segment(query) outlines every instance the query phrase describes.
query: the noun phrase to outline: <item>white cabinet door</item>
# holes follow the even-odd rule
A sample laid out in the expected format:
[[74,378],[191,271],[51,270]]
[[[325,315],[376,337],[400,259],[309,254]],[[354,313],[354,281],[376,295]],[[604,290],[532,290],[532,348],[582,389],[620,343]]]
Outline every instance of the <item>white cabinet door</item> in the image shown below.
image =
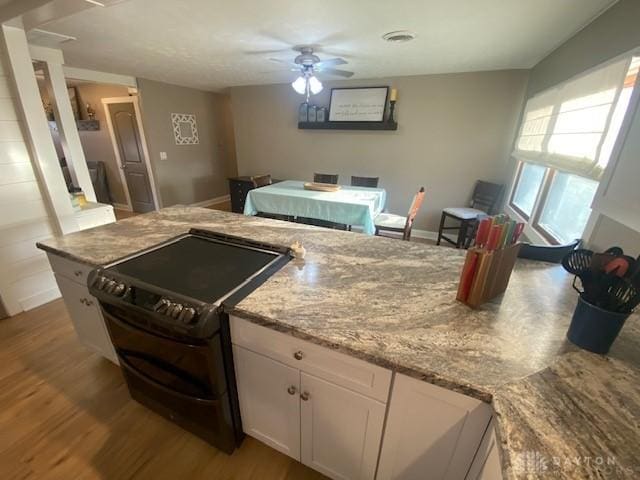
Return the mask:
[[385,414],[385,405],[377,401],[302,372],[301,380],[301,461],[306,465],[334,479],[366,480],[374,478]]
[[79,338],[85,345],[97,352],[106,358],[117,364],[117,357],[106,328],[102,314],[100,310],[96,299],[92,296],[84,285],[75,282],[63,276],[56,274],[55,277],[74,327]]
[[478,400],[396,373],[389,409],[377,476],[377,480],[422,480],[426,478],[433,480],[459,480],[464,478],[478,448],[491,417],[491,409],[489,405]]
[[495,430],[495,421],[492,421],[487,428],[479,448],[467,475],[465,480],[502,480],[502,467],[500,461]]
[[237,385],[243,428],[246,433],[277,450],[300,461],[300,405],[299,390],[300,374],[298,370],[238,346],[234,345],[233,350]]

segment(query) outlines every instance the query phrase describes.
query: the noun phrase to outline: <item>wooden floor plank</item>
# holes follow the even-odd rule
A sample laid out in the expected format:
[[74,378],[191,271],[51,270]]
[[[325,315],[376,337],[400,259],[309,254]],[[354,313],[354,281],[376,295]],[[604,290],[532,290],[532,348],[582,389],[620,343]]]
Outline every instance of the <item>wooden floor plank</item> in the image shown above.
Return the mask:
[[229,480],[322,480],[324,476],[249,437],[233,455],[227,455],[145,408],[130,398],[119,368],[82,346],[77,339],[63,302],[58,300],[28,312],[0,321],[0,480],[32,479],[65,480],[88,479],[114,480],[129,479],[177,480],[186,479]]

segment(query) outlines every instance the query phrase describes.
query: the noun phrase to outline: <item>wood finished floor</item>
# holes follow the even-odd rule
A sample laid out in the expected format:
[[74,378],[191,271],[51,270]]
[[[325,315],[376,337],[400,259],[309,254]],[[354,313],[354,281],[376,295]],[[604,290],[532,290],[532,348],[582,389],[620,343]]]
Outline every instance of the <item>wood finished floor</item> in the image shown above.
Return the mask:
[[228,456],[143,407],[130,398],[119,368],[81,345],[76,336],[62,300],[57,300],[28,312],[0,321],[0,479],[58,479],[62,480],[91,479],[117,480],[128,479],[180,480],[186,479],[229,480],[299,480],[327,478],[247,436],[239,450]]

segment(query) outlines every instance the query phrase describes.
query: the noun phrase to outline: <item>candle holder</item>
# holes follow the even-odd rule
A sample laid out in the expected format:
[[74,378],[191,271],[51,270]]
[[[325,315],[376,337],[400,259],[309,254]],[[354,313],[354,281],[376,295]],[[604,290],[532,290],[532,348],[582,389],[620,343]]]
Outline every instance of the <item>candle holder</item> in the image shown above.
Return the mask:
[[395,100],[391,100],[393,101],[390,101],[389,114],[388,116],[387,123],[391,124],[395,124],[394,114],[396,101]]

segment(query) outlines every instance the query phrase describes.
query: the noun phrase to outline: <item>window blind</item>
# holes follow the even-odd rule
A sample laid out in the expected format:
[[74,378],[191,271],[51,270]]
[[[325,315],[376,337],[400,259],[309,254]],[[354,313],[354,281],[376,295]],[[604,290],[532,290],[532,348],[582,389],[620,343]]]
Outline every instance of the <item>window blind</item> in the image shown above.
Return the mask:
[[600,158],[602,148],[618,98],[623,87],[630,60],[626,58],[593,71],[532,97],[527,103],[513,156],[521,160],[556,168],[571,173],[597,180],[602,176],[606,163]]

